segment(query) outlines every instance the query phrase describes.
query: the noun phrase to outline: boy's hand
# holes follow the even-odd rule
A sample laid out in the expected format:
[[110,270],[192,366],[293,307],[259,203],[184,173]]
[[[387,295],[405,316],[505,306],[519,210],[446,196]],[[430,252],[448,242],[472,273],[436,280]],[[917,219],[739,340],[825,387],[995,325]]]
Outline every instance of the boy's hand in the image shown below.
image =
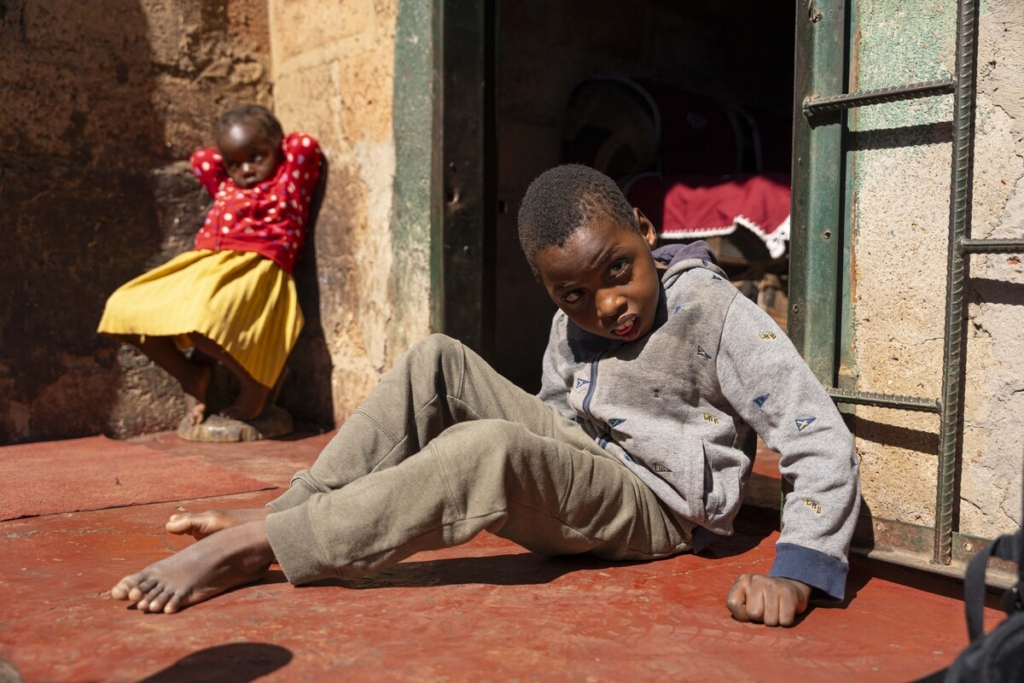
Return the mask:
[[794,622],[796,615],[803,613],[807,608],[811,587],[799,581],[778,577],[770,577],[760,574],[743,574],[737,578],[727,597],[727,605],[735,619],[741,622],[762,622],[768,626],[791,626]]

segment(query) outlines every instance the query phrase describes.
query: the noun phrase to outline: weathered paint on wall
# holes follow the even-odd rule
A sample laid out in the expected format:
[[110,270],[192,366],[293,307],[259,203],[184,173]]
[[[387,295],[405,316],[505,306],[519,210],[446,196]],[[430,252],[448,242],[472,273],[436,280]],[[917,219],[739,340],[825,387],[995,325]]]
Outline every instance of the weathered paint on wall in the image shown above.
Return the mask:
[[0,4],[0,168],[0,230],[7,240],[6,266],[0,270],[0,443],[105,433],[121,436],[174,427],[183,410],[178,385],[135,352],[99,338],[94,332],[107,295],[126,280],[188,248],[209,202],[183,162],[194,148],[210,143],[210,130],[217,115],[231,105],[253,101],[270,104],[266,10],[261,0],[163,2],[159,0],[6,0]]
[[[856,367],[846,369],[859,390],[935,398],[941,395],[951,149],[951,96],[860,109],[851,120],[853,158],[854,266],[855,293],[851,350]],[[989,538],[1019,525],[1024,425],[1024,274],[1020,255],[971,256],[968,287],[967,366],[959,531]],[[988,0],[980,6],[977,113],[972,237],[1024,237],[1024,21],[1017,0]],[[857,66],[851,89],[870,89],[944,77],[954,70],[956,3],[933,0],[857,0],[855,7]],[[933,525],[939,418],[925,414],[858,407],[856,424],[864,498],[873,515],[925,525]]]
[[388,346],[396,353],[407,348],[430,331],[440,328],[434,323],[439,319],[440,303],[433,295],[432,280],[440,271],[440,250],[431,248],[440,229],[442,175],[441,171],[440,134],[440,18],[436,9],[439,0],[399,0],[396,22],[393,121],[396,163],[391,225],[393,263],[390,286],[394,309],[394,323],[389,328]]
[[[410,254],[404,234],[392,235],[392,218],[396,169],[395,140],[392,130],[397,0],[273,0],[269,3],[276,111],[286,129],[301,129],[318,137],[330,162],[326,193],[305,264],[306,272],[297,274],[311,332],[293,354],[291,386],[302,387],[286,405],[295,412],[307,410],[310,399],[331,399],[319,408],[320,420],[340,422],[350,415],[408,344],[429,332],[429,243],[425,235]],[[310,359],[304,348],[323,348],[321,357]],[[417,133],[430,137],[429,127]]]

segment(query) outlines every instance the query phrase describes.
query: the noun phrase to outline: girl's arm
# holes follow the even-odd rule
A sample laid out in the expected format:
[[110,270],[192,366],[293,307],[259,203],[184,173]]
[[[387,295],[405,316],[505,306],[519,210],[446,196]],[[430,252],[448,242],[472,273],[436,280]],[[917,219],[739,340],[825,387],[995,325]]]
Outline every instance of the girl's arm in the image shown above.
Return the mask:
[[198,150],[192,154],[190,161],[192,170],[211,196],[215,196],[221,185],[228,176],[224,166],[222,157],[215,147]]
[[322,154],[319,144],[312,136],[301,132],[294,132],[287,135],[282,142],[285,169],[297,193],[304,197],[312,196],[319,180]]

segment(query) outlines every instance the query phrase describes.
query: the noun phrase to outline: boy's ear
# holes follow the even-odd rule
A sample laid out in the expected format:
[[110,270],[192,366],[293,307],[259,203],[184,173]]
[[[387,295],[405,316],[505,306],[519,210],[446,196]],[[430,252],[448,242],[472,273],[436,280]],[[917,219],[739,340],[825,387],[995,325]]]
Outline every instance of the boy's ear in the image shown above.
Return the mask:
[[652,249],[657,245],[657,235],[656,230],[651,222],[643,213],[639,208],[634,207],[633,211],[638,223],[639,229],[641,235]]

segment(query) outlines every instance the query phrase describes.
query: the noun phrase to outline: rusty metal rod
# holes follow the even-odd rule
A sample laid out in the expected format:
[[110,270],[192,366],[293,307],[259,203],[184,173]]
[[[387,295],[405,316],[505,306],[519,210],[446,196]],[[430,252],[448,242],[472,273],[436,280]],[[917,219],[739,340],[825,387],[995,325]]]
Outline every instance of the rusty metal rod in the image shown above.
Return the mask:
[[819,114],[849,109],[856,107],[880,104],[949,94],[954,92],[956,84],[952,79],[948,78],[912,84],[857,92],[829,97],[813,97],[805,99],[802,106],[803,115],[809,118]]
[[960,244],[964,253],[972,254],[1017,253],[1024,253],[1024,239],[963,239]]
[[963,408],[960,398],[963,369],[962,333],[964,312],[963,289],[965,275],[963,251],[958,247],[969,233],[974,134],[974,57],[977,29],[975,0],[958,0],[956,65],[953,119],[953,155],[951,175],[950,220],[947,272],[942,402],[936,498],[934,564],[950,565],[952,557],[953,515],[957,453],[957,432]]
[[826,390],[830,396],[836,403],[865,405],[911,411],[926,412],[938,414],[942,408],[940,400],[906,396],[867,392],[862,392],[830,388]]

